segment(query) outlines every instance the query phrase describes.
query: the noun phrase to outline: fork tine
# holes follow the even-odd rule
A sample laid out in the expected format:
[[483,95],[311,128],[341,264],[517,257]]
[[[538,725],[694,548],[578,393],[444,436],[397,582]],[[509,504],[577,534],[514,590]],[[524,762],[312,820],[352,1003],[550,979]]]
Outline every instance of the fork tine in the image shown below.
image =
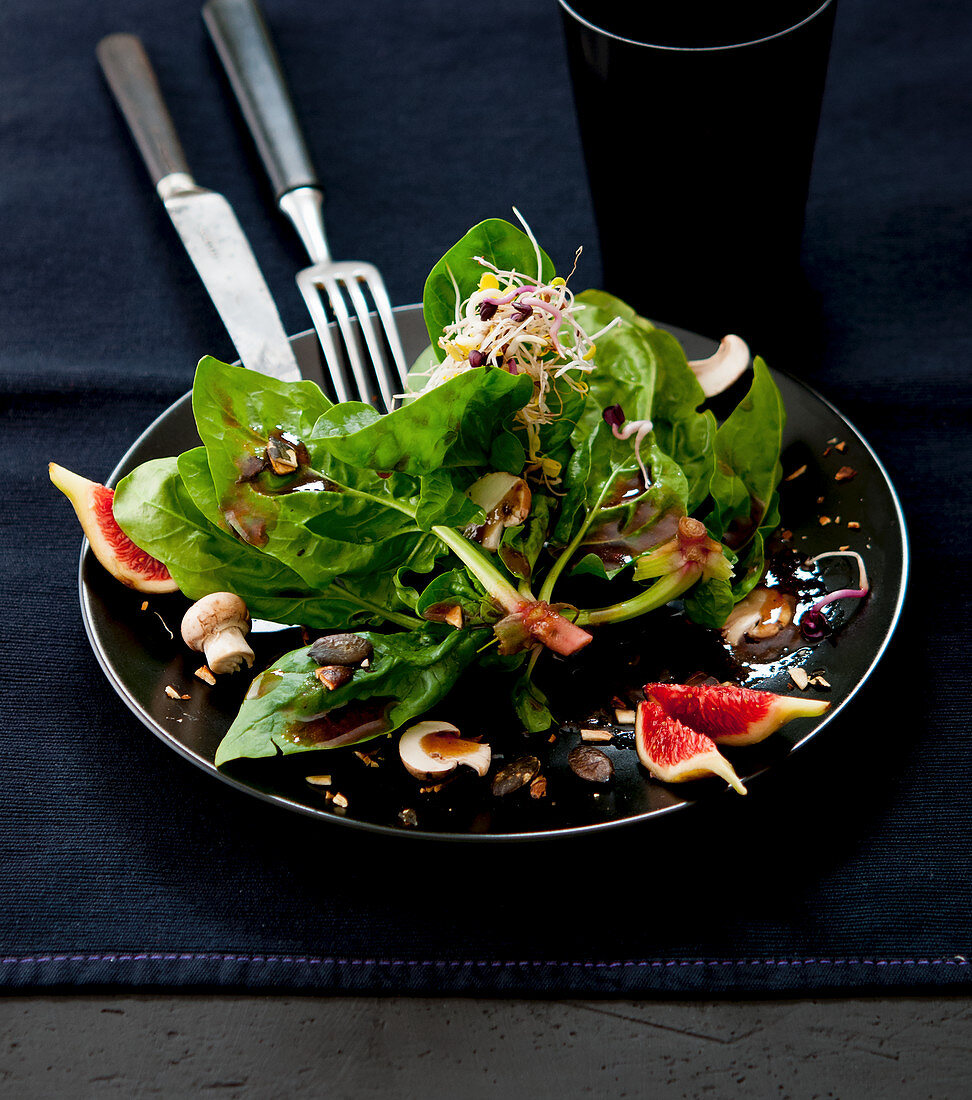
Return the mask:
[[360,330],[363,334],[372,360],[372,365],[386,411],[391,411],[394,404],[395,387],[391,377],[383,348],[358,279],[352,278],[347,281],[347,290],[357,315]]
[[316,283],[298,277],[298,285],[304,299],[320,341],[328,376],[333,387],[335,397],[338,402],[351,401],[351,391],[342,359],[330,327],[330,321],[321,299],[321,292]]
[[408,369],[397,325],[394,318],[392,305],[383,280],[377,269],[373,269],[373,276],[367,284],[383,326],[385,335],[404,390]]
[[359,401],[371,404],[371,383],[366,372],[360,349],[360,333],[355,331],[341,288],[342,284],[335,277],[326,276],[323,280],[323,286],[343,337],[348,359],[357,385]]

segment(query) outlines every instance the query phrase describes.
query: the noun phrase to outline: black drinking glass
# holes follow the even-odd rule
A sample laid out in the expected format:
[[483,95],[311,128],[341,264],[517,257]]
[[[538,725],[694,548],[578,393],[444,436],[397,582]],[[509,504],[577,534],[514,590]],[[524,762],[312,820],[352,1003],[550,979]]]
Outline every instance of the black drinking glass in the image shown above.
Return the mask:
[[600,240],[605,288],[624,298],[646,315],[715,336],[737,331],[760,351],[793,339],[806,305],[799,261],[803,220],[837,0],[668,0],[664,4],[646,0],[559,0],[583,148]]

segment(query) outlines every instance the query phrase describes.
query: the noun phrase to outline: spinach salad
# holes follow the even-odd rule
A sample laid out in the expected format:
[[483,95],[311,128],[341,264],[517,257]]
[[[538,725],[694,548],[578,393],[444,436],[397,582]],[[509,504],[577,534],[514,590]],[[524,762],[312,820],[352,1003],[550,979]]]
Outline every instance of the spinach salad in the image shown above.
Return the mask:
[[[473,665],[494,679],[523,728],[537,733],[556,723],[557,698],[547,698],[533,680],[538,663],[611,643],[611,625],[640,617],[679,598],[690,621],[716,629],[762,577],[765,540],[778,525],[781,438],[785,415],[778,389],[763,361],[756,357],[748,393],[720,425],[678,341],[603,291],[574,292],[530,234],[494,218],[476,225],[435,265],[426,282],[423,305],[431,346],[414,364],[400,407],[384,415],[362,402],[332,404],[313,381],[286,383],[205,357],[195,375],[191,404],[202,445],[177,457],[146,461],[117,485],[114,518],[136,545],[165,564],[179,589],[193,601],[218,590],[240,595],[254,617],[307,627],[312,634],[351,631],[370,645],[370,657],[339,687],[321,681],[312,646],[295,649],[258,675],[217,752],[216,763],[356,744],[398,729],[435,708]],[[579,590],[598,598],[575,604]]]

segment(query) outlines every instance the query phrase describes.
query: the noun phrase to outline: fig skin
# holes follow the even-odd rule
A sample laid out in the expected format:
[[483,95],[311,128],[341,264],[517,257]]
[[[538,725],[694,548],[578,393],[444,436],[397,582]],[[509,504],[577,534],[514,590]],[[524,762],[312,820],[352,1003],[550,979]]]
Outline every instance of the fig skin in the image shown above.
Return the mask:
[[171,593],[179,590],[164,564],[142,550],[123,532],[115,520],[112,511],[114,490],[84,478],[52,462],[49,466],[49,475],[53,484],[60,489],[72,504],[95,556],[108,572],[126,586],[144,593]]
[[645,698],[658,703],[666,714],[706,736],[717,744],[734,746],[755,744],[763,740],[792,719],[800,717],[818,717],[831,706],[828,701],[786,696],[728,685],[686,685],[649,683],[644,686]]
[[639,759],[654,778],[667,783],[675,783],[716,776],[723,779],[740,794],[745,795],[747,791],[730,763],[719,751],[711,739],[666,714],[657,703],[648,700],[639,703],[637,710],[635,743]]

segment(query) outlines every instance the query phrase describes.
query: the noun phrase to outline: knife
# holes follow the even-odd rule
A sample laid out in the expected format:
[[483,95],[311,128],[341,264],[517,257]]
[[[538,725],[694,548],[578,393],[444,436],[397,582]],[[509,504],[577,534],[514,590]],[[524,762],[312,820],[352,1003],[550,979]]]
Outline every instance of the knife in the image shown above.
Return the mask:
[[134,35],[118,33],[101,39],[95,51],[110,89],[126,121],[166,209],[229,334],[244,366],[284,381],[300,380],[301,372],[267,286],[248,243],[227,199],[195,183],[153,70],[141,41]]

